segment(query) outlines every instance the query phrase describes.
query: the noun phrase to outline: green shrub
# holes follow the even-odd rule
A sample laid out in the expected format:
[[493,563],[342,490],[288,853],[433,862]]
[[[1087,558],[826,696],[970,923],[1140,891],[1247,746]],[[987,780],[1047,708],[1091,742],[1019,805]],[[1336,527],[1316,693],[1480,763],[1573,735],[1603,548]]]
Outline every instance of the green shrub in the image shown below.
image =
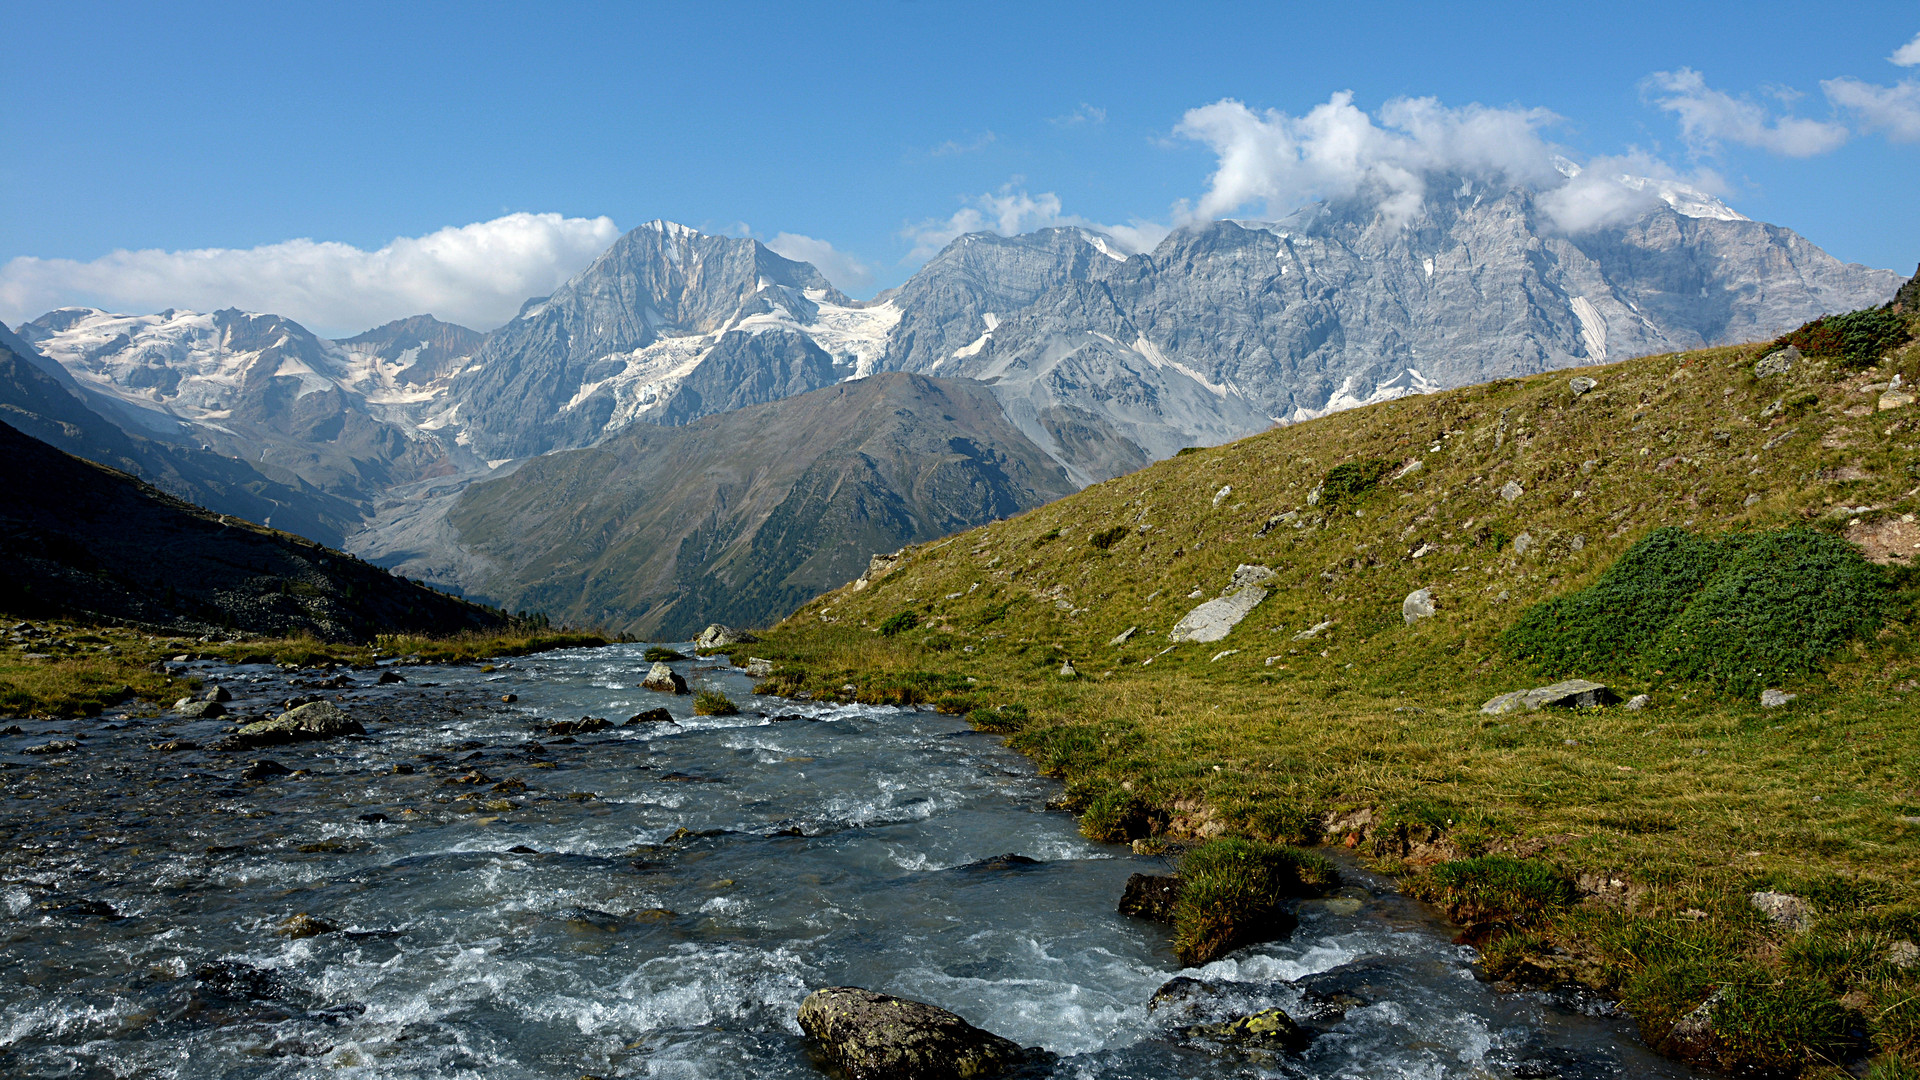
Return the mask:
[[1740,695],[1808,676],[1842,645],[1877,628],[1886,615],[1889,578],[1842,539],[1812,530],[1792,529],[1708,539],[1675,527],[1654,530],[1618,558],[1591,587],[1532,606],[1500,639],[1510,652],[1552,675],[1607,674],[1703,681]]
[[1844,367],[1861,368],[1876,365],[1883,355],[1913,337],[1906,317],[1887,308],[1874,308],[1815,319],[1777,340],[1777,346],[1795,346],[1808,356],[1836,361]]
[[1114,787],[1094,797],[1081,815],[1080,830],[1085,837],[1098,841],[1120,843],[1150,835],[1154,829],[1148,805],[1126,790]]
[[889,617],[880,624],[879,629],[883,636],[891,637],[913,629],[919,624],[919,617],[917,613],[911,610],[906,610]]
[[695,695],[693,705],[695,715],[720,716],[736,715],[740,709],[725,693],[712,689],[701,689]]
[[1130,527],[1123,524],[1089,535],[1088,543],[1093,547],[1100,550],[1107,550],[1130,533]]
[[1538,860],[1519,859],[1503,855],[1491,855],[1436,864],[1415,884],[1416,893],[1442,907],[1453,921],[1470,926],[1498,922],[1526,926],[1572,904],[1576,897],[1572,881],[1559,868]]
[[1181,861],[1182,892],[1176,911],[1175,948],[1183,965],[1202,965],[1241,946],[1286,935],[1296,922],[1281,906],[1286,899],[1321,894],[1339,886],[1339,875],[1329,860],[1294,848],[1237,838],[1220,838],[1192,850]]
[[1391,462],[1378,458],[1343,463],[1332,468],[1321,483],[1322,503],[1329,512],[1349,506],[1374,487],[1392,466]]
[[644,659],[650,662],[667,662],[685,660],[684,655],[670,648],[662,646],[651,646],[644,652]]

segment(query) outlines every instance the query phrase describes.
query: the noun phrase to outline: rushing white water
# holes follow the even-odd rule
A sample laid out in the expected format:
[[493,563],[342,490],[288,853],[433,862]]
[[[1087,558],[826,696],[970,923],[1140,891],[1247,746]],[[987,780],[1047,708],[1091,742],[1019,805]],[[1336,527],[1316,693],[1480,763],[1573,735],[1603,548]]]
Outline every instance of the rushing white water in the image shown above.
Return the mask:
[[[27,1077],[819,1077],[794,1018],[811,987],[849,983],[931,1002],[1058,1059],[1032,1075],[1112,1080],[1181,1077],[1629,1077],[1688,1075],[1642,1050],[1604,1007],[1545,995],[1497,993],[1474,978],[1471,951],[1443,939],[1427,914],[1363,873],[1335,900],[1303,904],[1297,933],[1185,974],[1214,984],[1193,1014],[1146,1004],[1178,971],[1164,929],[1113,912],[1126,876],[1166,866],[1078,836],[1069,817],[1043,809],[1056,787],[995,739],[936,713],[751,699],[743,672],[700,661],[675,666],[749,704],[738,717],[692,717],[688,702],[634,689],[648,666],[636,645],[518,659],[498,670],[410,668],[398,687],[358,674],[343,706],[368,722],[369,736],[230,756],[204,750],[148,750],[166,738],[211,744],[225,721],[46,724],[0,742],[9,793],[0,821],[12,852],[0,866],[0,1074]],[[1248,1058],[1179,1037],[1180,1024],[1276,1005],[1312,1022],[1316,1040],[1299,1056]],[[199,664],[195,672],[234,690],[240,711],[265,711],[312,676]],[[678,720],[553,738],[545,724],[589,716],[615,719],[664,704]],[[22,755],[25,747],[84,731],[89,737],[70,755]],[[278,930],[296,912],[339,930],[292,940]],[[260,757],[301,773],[245,782],[240,771]]]

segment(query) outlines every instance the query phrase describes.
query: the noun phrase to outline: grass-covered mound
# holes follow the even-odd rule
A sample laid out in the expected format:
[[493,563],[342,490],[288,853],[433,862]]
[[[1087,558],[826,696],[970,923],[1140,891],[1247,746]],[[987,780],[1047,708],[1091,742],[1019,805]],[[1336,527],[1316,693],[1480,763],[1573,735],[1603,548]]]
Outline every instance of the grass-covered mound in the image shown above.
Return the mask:
[[1737,695],[1810,679],[1840,647],[1877,629],[1888,615],[1889,575],[1865,560],[1855,546],[1831,534],[1800,528],[1708,537],[1680,528],[1659,528],[1629,548],[1589,587],[1531,606],[1500,639],[1509,650],[1552,676],[1590,675],[1707,682]]
[[1175,948],[1183,965],[1201,966],[1243,945],[1285,936],[1296,923],[1283,906],[1288,899],[1321,895],[1339,886],[1338,872],[1326,858],[1293,848],[1232,837],[1213,840],[1187,853],[1180,864],[1181,892],[1175,915]]

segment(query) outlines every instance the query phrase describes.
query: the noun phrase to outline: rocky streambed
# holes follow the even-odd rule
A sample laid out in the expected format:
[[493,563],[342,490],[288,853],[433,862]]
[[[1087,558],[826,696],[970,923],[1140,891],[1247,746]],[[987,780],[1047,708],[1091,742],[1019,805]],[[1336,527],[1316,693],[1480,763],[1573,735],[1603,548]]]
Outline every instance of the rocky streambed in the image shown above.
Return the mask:
[[[1182,972],[1162,926],[1116,913],[1129,874],[1168,872],[1164,863],[1080,838],[1070,817],[1044,809],[1057,788],[993,738],[937,713],[751,698],[747,674],[716,660],[672,664],[693,687],[722,690],[744,705],[737,716],[693,716],[691,697],[638,689],[651,667],[641,646],[608,646],[472,667],[321,672],[192,663],[191,672],[228,692],[220,708],[58,723],[15,721],[0,738],[0,1075],[27,1077],[819,1077],[822,1070],[797,1021],[801,1002],[819,986],[857,986],[934,1004],[1039,1054],[1021,1075],[1090,1078],[1243,1077],[1653,1077],[1689,1074],[1644,1050],[1606,1005],[1577,995],[1499,992],[1474,978],[1471,950],[1451,944],[1427,911],[1353,867],[1339,896],[1300,904],[1294,935]],[[328,721],[329,735],[262,741],[232,731],[306,697],[336,705],[365,732]],[[1300,1030],[1287,1034],[1264,1010],[1279,1008]]]

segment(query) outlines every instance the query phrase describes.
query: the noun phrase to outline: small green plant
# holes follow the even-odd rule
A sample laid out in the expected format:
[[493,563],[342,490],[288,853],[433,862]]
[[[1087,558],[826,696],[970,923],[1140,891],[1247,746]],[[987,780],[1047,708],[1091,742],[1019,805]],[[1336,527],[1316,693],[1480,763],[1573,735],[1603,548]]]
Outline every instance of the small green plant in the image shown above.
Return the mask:
[[1100,550],[1107,550],[1130,533],[1130,528],[1123,524],[1091,534],[1088,539],[1089,545]]
[[694,695],[693,710],[696,715],[711,716],[725,716],[736,715],[739,711],[738,705],[722,691],[704,687]]
[[1080,830],[1084,836],[1097,841],[1120,843],[1150,835],[1154,824],[1148,805],[1123,788],[1113,787],[1093,798],[1081,816]]
[[1330,512],[1349,507],[1368,491],[1375,487],[1391,467],[1391,462],[1379,459],[1345,462],[1332,468],[1321,483],[1322,504]]
[[1576,897],[1572,881],[1558,868],[1539,860],[1519,859],[1503,855],[1485,856],[1436,864],[1415,885],[1415,893],[1442,907],[1453,921],[1470,926],[1498,923],[1529,926],[1572,904]]
[[910,609],[896,613],[884,620],[879,626],[879,631],[883,636],[892,637],[911,630],[919,625],[919,615]]
[[1032,542],[1031,546],[1037,548],[1058,538],[1061,534],[1060,528],[1053,528],[1044,533],[1039,536]]
[[977,708],[968,713],[968,719],[977,729],[998,733],[1014,733],[1025,727],[1028,720],[1028,713],[1023,705],[1013,704],[984,708]]
[[1913,336],[1906,317],[1888,307],[1866,309],[1815,319],[1777,340],[1777,346],[1794,346],[1808,356],[1836,361],[1843,367],[1858,369],[1873,366],[1888,351],[1898,347]]
[[1295,920],[1282,906],[1286,899],[1323,894],[1339,886],[1338,872],[1327,859],[1294,848],[1230,837],[1213,840],[1189,852],[1181,862],[1182,895],[1176,910],[1175,949],[1182,963],[1191,966],[1207,963],[1241,946],[1283,935],[1291,930]]
[[682,654],[670,648],[662,646],[651,646],[644,652],[644,659],[650,662],[667,662],[683,660],[687,658]]

